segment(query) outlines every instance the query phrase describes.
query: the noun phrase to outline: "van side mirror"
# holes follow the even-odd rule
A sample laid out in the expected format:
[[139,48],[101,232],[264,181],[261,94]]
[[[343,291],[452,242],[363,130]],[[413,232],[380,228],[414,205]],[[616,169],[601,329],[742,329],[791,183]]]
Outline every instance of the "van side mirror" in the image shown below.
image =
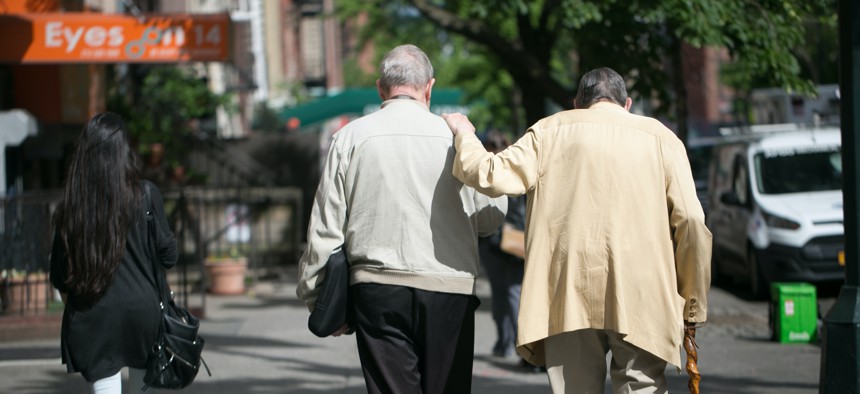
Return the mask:
[[742,205],[740,200],[738,196],[735,192],[731,191],[727,192],[725,192],[720,195],[720,201],[725,204],[730,205]]

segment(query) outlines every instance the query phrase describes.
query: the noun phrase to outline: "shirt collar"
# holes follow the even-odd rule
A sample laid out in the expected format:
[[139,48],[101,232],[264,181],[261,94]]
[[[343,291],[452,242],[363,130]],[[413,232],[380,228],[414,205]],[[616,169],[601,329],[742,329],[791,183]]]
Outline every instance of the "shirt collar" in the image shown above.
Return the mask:
[[381,108],[385,108],[386,106],[394,104],[399,105],[416,105],[428,111],[429,111],[429,108],[421,102],[410,98],[395,98],[399,96],[394,96],[396,97],[385,101],[381,104]]

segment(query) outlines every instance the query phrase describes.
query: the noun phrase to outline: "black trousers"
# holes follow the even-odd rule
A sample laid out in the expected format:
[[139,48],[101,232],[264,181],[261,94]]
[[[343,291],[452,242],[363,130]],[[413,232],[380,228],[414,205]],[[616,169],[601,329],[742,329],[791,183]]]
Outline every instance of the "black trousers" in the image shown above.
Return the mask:
[[469,393],[471,389],[475,327],[474,313],[480,302],[476,296],[431,292],[401,286],[373,284],[358,284],[350,287],[350,295],[354,308],[354,317],[359,354],[368,393]]

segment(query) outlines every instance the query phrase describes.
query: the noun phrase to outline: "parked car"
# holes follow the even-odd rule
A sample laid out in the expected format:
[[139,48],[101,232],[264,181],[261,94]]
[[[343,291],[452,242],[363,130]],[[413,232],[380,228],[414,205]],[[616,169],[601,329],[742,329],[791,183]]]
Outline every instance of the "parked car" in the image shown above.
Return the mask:
[[841,142],[839,128],[817,128],[811,129],[748,135],[714,147],[709,174],[709,210],[706,221],[713,234],[714,250],[712,277],[717,281],[730,278],[746,282],[753,295],[760,297],[767,294],[770,284],[775,281],[803,281],[815,283],[844,280],[844,233],[843,222]]
[[708,215],[709,205],[708,187],[709,179],[709,170],[713,147],[717,143],[712,139],[696,139],[698,140],[688,142],[687,152],[696,189],[697,196],[702,206],[704,213]]

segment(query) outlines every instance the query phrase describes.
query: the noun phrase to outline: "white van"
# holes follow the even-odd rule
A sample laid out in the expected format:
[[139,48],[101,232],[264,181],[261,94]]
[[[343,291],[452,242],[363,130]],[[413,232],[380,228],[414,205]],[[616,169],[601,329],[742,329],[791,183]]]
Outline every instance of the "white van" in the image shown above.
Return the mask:
[[844,280],[844,232],[843,223],[841,139],[839,128],[815,128],[747,135],[714,147],[709,176],[709,210],[706,223],[713,234],[714,254],[712,275],[715,281],[728,278],[744,279],[755,297],[766,296],[770,283],[777,281],[803,281],[816,283]]

